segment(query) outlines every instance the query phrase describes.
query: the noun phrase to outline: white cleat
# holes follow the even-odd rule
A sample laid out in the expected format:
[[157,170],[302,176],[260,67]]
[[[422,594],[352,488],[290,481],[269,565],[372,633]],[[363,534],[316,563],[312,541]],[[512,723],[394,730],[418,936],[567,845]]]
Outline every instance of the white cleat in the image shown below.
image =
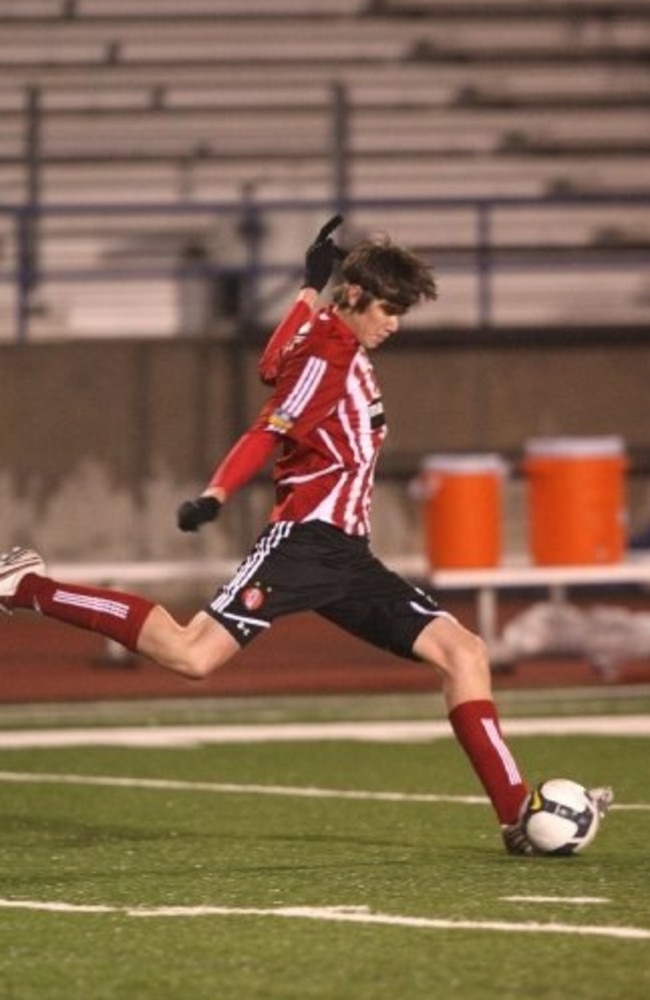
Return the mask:
[[596,807],[600,820],[605,817],[614,800],[614,794],[611,787],[597,787],[588,790],[588,796]]
[[44,576],[46,569],[44,561],[38,553],[33,550],[20,547],[15,547],[8,552],[0,556],[0,611],[10,614],[12,609],[11,604],[11,599],[15,594],[20,582],[27,574],[34,573]]

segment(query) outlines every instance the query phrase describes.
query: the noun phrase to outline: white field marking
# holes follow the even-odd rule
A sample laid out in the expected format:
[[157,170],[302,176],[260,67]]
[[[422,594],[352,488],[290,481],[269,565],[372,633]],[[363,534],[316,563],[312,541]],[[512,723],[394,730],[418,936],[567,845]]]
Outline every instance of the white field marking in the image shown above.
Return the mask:
[[100,913],[112,913],[119,912],[115,906],[99,904],[71,904],[63,902],[33,901],[0,899],[0,908],[7,909],[24,909],[48,912],[89,914]]
[[[57,729],[6,730],[0,733],[0,749],[79,746],[192,747],[209,743],[225,744],[231,743],[337,741],[346,740],[369,742],[427,742],[434,739],[451,738],[453,733],[447,720],[406,721],[323,722],[262,725],[206,725],[98,727]],[[506,720],[502,728],[507,736],[560,735],[650,736],[650,715],[623,715],[619,716],[576,716]]]
[[650,940],[650,929],[634,927],[618,926],[579,925],[558,923],[453,920],[447,919],[396,915],[372,911],[365,907],[324,907],[296,906],[272,908],[212,906],[173,906],[153,908],[79,905],[31,900],[0,899],[0,908],[67,913],[110,913],[142,918],[191,918],[217,916],[268,917],[368,924],[438,930],[490,931],[509,933],[551,933],[580,936],[595,936],[634,940]]
[[[427,793],[409,793],[389,791],[373,791],[301,786],[288,786],[224,783],[147,778],[59,773],[0,771],[0,783],[35,784],[53,784],[198,792],[225,794],[261,795],[310,798],[435,804],[488,805],[488,799],[482,796]],[[628,811],[650,811],[650,803],[614,803],[609,810]]]
[[483,796],[393,792],[389,791],[374,792],[361,790],[349,790],[303,786],[247,785],[224,783],[181,781],[172,779],[159,779],[43,773],[0,771],[0,782],[59,784],[199,792],[209,792],[223,794],[243,794],[314,798],[364,800],[394,802],[451,803],[478,805],[488,805],[488,800]]
[[547,903],[551,904],[558,903],[577,905],[608,904],[612,900],[604,897],[577,896],[573,897],[535,895],[513,895],[511,896],[499,897],[501,901],[512,902],[539,903]]

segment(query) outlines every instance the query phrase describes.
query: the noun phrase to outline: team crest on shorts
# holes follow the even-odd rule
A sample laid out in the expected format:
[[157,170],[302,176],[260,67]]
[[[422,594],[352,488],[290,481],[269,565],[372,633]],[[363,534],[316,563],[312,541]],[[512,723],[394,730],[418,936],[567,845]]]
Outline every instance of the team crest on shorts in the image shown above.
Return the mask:
[[254,585],[246,588],[241,595],[241,600],[244,606],[247,610],[252,611],[259,609],[265,601],[265,594],[262,588],[258,585]]

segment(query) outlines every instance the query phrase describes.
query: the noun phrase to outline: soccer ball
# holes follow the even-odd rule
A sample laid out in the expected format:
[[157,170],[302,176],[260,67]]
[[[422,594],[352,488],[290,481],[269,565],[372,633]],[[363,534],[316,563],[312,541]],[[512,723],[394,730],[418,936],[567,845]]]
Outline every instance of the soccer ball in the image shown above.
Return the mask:
[[599,828],[599,812],[587,791],[581,784],[571,780],[558,778],[544,781],[534,787],[525,800],[520,814],[522,824],[529,839],[535,848],[543,854],[558,855],[570,855],[583,851],[595,838]]

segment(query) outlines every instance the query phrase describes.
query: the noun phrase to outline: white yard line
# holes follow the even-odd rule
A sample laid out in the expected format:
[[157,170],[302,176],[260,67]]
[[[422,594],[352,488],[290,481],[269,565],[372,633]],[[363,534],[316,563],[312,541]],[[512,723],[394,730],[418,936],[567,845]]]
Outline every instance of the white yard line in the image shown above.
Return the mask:
[[487,805],[487,799],[479,796],[407,793],[385,791],[379,792],[300,786],[285,786],[185,781],[178,780],[65,774],[0,771],[0,782],[14,783],[59,784],[162,790],[280,796],[308,798],[344,799],[395,802],[450,803],[477,805]]
[[[259,726],[182,726],[100,729],[8,731],[0,736],[0,748],[101,745],[124,746],[194,746],[210,742],[237,742],[329,740],[418,741],[451,736],[447,722],[358,723],[323,723]],[[412,916],[374,912],[365,907],[319,907],[237,908],[215,905],[151,907],[123,907],[100,904],[77,904],[56,901],[0,899],[0,909],[87,915],[116,914],[137,918],[256,917],[343,922],[427,930],[486,931],[496,933],[537,933],[650,941],[650,928],[529,921],[476,921]],[[314,798],[424,803],[454,803],[464,805],[488,805],[485,797],[249,784],[241,784],[113,776],[1,771],[0,783],[38,783],[229,794],[272,795]],[[510,735],[591,733],[607,735],[650,736],[650,719],[646,716],[617,716],[513,720],[506,727]],[[516,896],[503,898],[511,902],[579,905],[609,902],[601,897],[567,897]],[[650,810],[650,804],[617,804],[614,808],[625,810]]]
[[86,904],[30,900],[0,899],[0,908],[37,911],[66,914],[122,914],[129,917],[148,918],[247,917],[265,917],[379,925],[429,930],[489,931],[507,933],[547,933],[578,936],[593,936],[631,940],[650,941],[650,930],[638,927],[570,924],[554,922],[475,921],[398,915],[375,912],[365,907],[307,907],[295,906],[272,908],[242,907],[230,907],[214,905],[159,907],[144,908]]
[[[193,747],[208,743],[245,743],[287,741],[347,740],[377,742],[411,742],[451,737],[451,729],[446,721],[402,721],[394,722],[299,723],[264,725],[223,725],[104,727],[76,729],[10,730],[0,733],[0,749],[50,748],[87,746],[162,747]],[[112,776],[27,772],[6,770],[0,772],[0,783],[42,783],[236,794],[381,801],[390,802],[448,803],[485,805],[488,801],[481,796],[336,789],[332,788],[242,784]],[[610,736],[650,736],[650,716],[601,716],[519,719],[511,720],[505,727],[508,735],[549,735],[598,734]],[[615,809],[650,811],[650,804],[616,803]]]
[[590,905],[611,903],[610,899],[603,897],[579,896],[555,896],[533,895],[510,895],[512,896],[499,897],[501,901],[512,902],[537,903],[547,903],[552,904],[559,903],[573,905]]
[[[367,801],[435,804],[488,805],[488,799],[482,796],[427,793],[409,793],[390,791],[376,791],[300,786],[286,786],[255,784],[242,784],[115,776],[11,771],[0,771],[0,782],[22,784],[54,784],[137,789],[217,793],[222,794],[274,796]],[[614,803],[611,810],[626,811],[650,811],[650,803]]]
[[[211,743],[305,742],[315,741],[410,742],[427,742],[434,739],[451,738],[452,732],[448,721],[392,721],[330,722],[229,725],[188,725],[61,728],[19,730],[8,729],[0,732],[0,749],[80,746],[189,747]],[[509,736],[543,735],[547,736],[590,735],[650,737],[650,715],[621,715],[617,716],[574,716],[543,718],[512,719],[504,722],[504,731]]]

